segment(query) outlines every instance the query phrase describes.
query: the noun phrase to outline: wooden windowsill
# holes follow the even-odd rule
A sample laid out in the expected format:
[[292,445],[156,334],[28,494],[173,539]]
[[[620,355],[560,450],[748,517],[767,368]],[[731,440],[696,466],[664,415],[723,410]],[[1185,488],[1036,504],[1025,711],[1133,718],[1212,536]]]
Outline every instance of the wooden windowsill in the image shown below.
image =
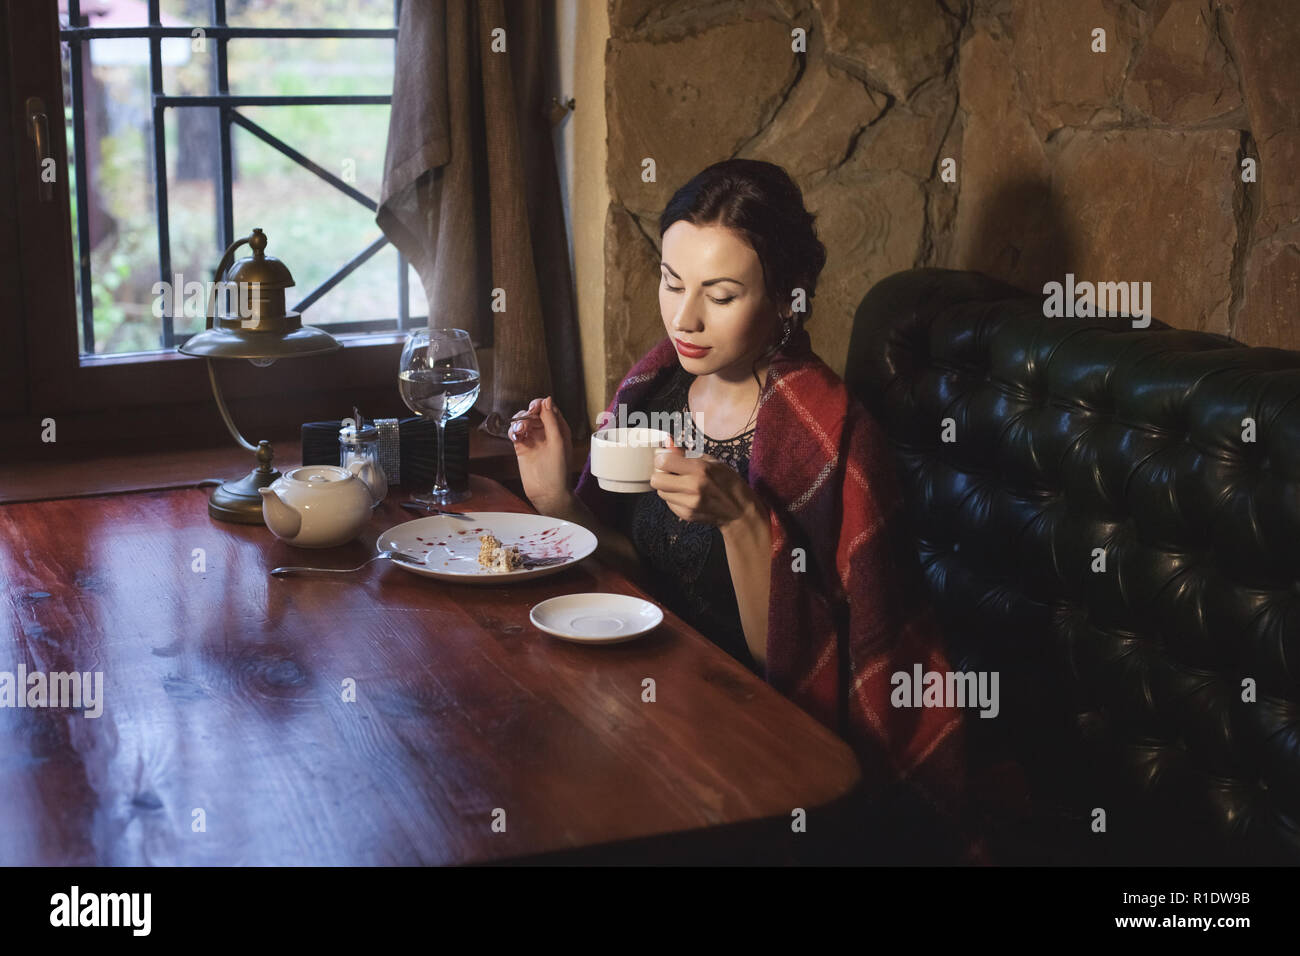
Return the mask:
[[[24,462],[0,464],[0,504],[19,502],[191,487],[207,479],[237,479],[257,465],[253,454],[232,443],[214,448],[120,455],[73,461]],[[509,485],[518,482],[518,469],[514,451],[509,440],[497,438],[470,427],[470,471]],[[300,455],[300,435],[293,435],[271,440],[278,453],[273,465],[281,471],[298,463]],[[581,466],[588,452],[585,437],[576,442],[571,460]]]

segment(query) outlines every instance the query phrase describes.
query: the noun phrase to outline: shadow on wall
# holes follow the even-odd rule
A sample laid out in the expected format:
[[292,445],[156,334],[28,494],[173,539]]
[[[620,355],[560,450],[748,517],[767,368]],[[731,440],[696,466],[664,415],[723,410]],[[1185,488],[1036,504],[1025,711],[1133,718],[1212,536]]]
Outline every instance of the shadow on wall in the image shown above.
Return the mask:
[[1040,180],[1024,180],[1004,183],[993,195],[981,211],[970,239],[965,260],[958,268],[973,269],[1003,280],[1032,293],[1040,293],[1047,281],[1061,281],[1076,259],[1079,246],[1067,221],[1059,199],[1048,182]]

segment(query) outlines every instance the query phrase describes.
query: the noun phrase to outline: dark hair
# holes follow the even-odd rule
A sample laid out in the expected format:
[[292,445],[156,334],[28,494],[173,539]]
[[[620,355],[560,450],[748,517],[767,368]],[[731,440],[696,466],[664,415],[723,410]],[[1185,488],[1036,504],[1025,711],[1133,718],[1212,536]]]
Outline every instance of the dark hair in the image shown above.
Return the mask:
[[720,225],[741,234],[755,251],[761,264],[768,298],[779,308],[789,305],[794,288],[805,290],[807,312],[793,315],[797,330],[810,314],[817,279],[826,261],[826,251],[814,228],[815,217],[805,209],[801,190],[781,166],[753,159],[729,159],[709,166],[676,191],[660,216],[660,238],[677,221],[685,220],[697,226]]

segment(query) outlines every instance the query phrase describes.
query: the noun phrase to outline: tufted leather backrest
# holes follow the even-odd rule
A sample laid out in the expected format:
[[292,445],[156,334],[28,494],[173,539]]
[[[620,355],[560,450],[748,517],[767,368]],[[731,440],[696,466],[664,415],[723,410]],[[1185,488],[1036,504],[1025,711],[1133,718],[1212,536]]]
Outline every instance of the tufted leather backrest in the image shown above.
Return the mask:
[[[1134,329],[1130,320],[1044,318],[1042,298],[974,273],[924,268],[890,276],[868,292],[855,317],[845,381],[885,427],[894,446],[926,584],[961,668],[1000,673],[1001,713],[993,720],[972,719],[979,747],[1012,747],[1031,776],[1038,805],[1053,807],[1085,853],[1114,862],[1300,862],[1300,353],[1244,345],[1224,336],[1167,328]],[[1106,832],[1094,832],[1097,808],[1105,810]]]

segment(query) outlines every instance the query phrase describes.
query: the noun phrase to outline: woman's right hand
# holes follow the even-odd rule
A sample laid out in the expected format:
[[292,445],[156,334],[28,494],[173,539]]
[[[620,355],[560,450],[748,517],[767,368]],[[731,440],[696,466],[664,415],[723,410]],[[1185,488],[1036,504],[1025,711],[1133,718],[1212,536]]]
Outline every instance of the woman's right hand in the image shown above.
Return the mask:
[[509,432],[516,455],[521,482],[526,495],[537,510],[544,513],[547,502],[554,502],[569,494],[568,481],[569,450],[572,446],[571,431],[565,419],[555,411],[552,400],[549,396],[544,399],[533,399],[527,408],[528,413],[541,417],[523,419],[512,423]]

